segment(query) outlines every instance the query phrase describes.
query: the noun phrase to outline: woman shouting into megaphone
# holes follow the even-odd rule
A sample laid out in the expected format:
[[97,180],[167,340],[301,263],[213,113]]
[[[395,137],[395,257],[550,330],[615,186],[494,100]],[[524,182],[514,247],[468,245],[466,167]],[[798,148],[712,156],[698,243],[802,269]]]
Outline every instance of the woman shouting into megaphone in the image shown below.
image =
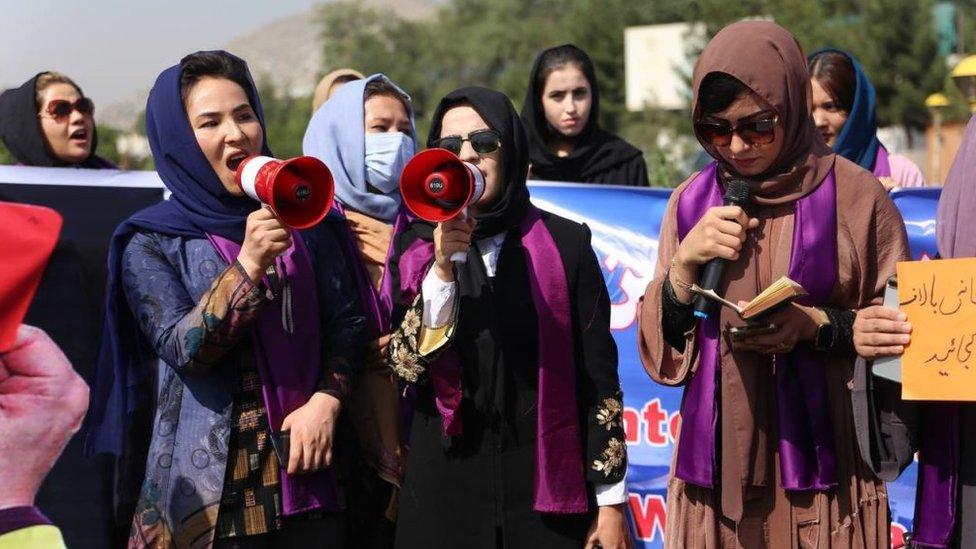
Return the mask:
[[[235,181],[235,171],[246,156],[269,155],[261,104],[245,62],[225,52],[196,52],[160,74],[150,94],[146,112],[147,133],[159,175],[172,193],[171,199],[138,213],[118,227],[111,243],[107,315],[86,439],[88,450],[143,456],[145,475],[132,475],[140,486],[128,546],[232,546],[256,544],[304,546],[323,539],[340,545],[344,526],[342,501],[332,465],[334,430],[353,366],[361,363],[364,321],[335,236],[320,231],[313,240],[283,225],[272,212],[246,197]],[[145,407],[155,400],[155,413]],[[272,265],[276,274],[265,276]]]
[[[484,193],[469,209],[470,220],[456,218],[435,225],[417,218],[396,239],[389,269],[393,270],[396,328],[390,342],[388,362],[394,373],[417,392],[404,485],[400,495],[396,547],[594,547],[626,547],[631,545],[624,515],[626,454],[621,418],[622,400],[617,373],[616,347],[609,331],[609,299],[586,227],[533,207],[527,190],[528,146],[524,129],[509,100],[498,91],[469,86],[446,95],[435,112],[428,144],[451,152],[470,165],[472,180],[484,179]],[[467,255],[464,262],[451,261],[457,251]]]

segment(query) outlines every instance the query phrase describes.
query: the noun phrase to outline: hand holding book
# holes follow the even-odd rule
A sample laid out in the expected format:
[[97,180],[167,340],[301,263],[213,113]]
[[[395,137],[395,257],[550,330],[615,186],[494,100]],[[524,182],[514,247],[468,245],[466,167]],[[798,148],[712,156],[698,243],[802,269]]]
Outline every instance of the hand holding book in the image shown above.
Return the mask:
[[776,281],[749,302],[741,306],[725,299],[718,295],[712,290],[704,290],[695,285],[691,287],[692,292],[717,302],[736,311],[742,319],[748,321],[756,319],[762,315],[791,302],[798,297],[808,295],[802,286],[787,277],[783,276]]
[[792,303],[794,299],[806,295],[805,291],[800,285],[786,277],[782,277],[749,302],[736,304],[724,299],[713,292],[707,292],[698,288],[692,290],[695,294],[703,295],[735,311],[748,324],[729,329],[735,351],[751,351],[767,355],[791,352],[798,342],[805,341],[813,341],[816,337],[818,326],[827,322],[825,313],[817,308],[804,306]]

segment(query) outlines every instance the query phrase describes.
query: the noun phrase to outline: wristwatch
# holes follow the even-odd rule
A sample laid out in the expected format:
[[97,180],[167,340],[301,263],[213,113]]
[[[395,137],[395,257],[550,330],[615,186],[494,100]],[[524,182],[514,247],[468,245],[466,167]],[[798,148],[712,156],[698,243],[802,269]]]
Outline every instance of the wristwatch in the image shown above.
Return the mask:
[[816,335],[813,342],[813,348],[817,351],[823,352],[832,349],[834,345],[834,331],[828,315],[822,310],[820,310],[821,314],[823,315],[824,321],[817,326]]

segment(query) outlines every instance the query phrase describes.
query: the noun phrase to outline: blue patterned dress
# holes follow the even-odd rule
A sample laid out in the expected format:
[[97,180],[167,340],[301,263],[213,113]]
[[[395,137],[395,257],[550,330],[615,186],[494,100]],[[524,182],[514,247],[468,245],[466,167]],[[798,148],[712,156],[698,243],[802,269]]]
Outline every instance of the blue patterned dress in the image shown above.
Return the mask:
[[[129,547],[206,547],[213,543],[222,506],[229,453],[233,464],[238,448],[228,448],[234,431],[243,424],[242,400],[248,400],[247,379],[255,370],[250,328],[258,313],[275,298],[264,286],[252,283],[238,262],[228,266],[207,239],[174,237],[153,233],[136,233],[124,250],[122,278],[127,301],[148,343],[159,358],[157,403],[145,474],[129,539]],[[345,377],[361,367],[366,324],[343,259],[330,235],[321,230],[315,241],[306,240],[316,274],[322,332],[323,373],[320,388],[341,397],[346,393]],[[278,462],[262,443],[262,468],[273,468]],[[280,520],[263,526],[269,531],[280,527]]]

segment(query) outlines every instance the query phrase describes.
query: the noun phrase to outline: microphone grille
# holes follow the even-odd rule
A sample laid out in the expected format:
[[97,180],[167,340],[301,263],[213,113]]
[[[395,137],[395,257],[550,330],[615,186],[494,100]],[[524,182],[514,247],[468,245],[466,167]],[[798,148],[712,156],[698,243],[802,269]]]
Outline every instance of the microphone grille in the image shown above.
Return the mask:
[[740,179],[733,179],[727,182],[724,198],[725,204],[743,206],[748,205],[751,201],[751,188],[748,182]]

